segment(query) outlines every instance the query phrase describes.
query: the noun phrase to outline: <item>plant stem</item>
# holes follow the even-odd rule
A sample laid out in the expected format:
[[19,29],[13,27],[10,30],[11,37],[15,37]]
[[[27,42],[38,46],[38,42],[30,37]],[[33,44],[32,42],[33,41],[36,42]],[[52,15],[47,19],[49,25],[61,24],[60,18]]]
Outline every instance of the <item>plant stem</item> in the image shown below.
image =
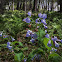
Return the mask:
[[39,44],[41,39],[40,36],[40,32],[41,28],[39,28]]

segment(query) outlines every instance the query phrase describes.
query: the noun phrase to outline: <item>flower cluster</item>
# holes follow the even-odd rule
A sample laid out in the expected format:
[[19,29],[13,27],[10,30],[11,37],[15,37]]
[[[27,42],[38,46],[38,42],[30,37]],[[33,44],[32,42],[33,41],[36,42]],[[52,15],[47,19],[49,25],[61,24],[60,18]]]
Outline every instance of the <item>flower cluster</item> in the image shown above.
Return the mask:
[[[49,40],[47,44],[48,47],[51,47],[52,46],[52,41],[53,41],[53,43],[56,48],[59,47],[59,45],[57,41],[61,42],[62,43],[62,40],[59,40],[58,38],[54,36],[55,37],[50,39],[50,35],[48,34],[47,29],[48,29],[47,24],[45,19],[47,18],[47,14],[42,14],[40,13],[38,14],[38,18],[35,20],[36,26],[37,27],[37,30],[40,26],[39,24],[43,24],[44,27],[45,28],[45,33],[46,35],[45,35],[46,38],[49,38]],[[34,43],[38,37],[36,33],[30,30],[27,30],[26,37],[31,37],[31,39],[30,42]],[[25,19],[23,19],[24,22],[29,23],[31,22],[31,21],[29,17],[25,18]],[[37,54],[34,55],[34,57],[32,58],[32,61],[35,58],[39,60],[39,57],[41,57],[41,55]],[[52,47],[51,51],[54,51],[55,52],[58,50]],[[31,17],[31,12],[26,13]],[[40,39],[40,29],[39,29],[39,39]],[[26,62],[26,59],[25,62]],[[51,41],[51,40],[53,40]]]
[[27,14],[31,17],[31,13],[30,10]]
[[[44,18],[42,19],[41,19],[41,23],[43,23],[44,28],[46,29],[49,28],[45,25],[47,25],[45,18],[46,20],[47,16],[48,15],[39,13],[38,16],[40,18]],[[45,36],[46,38],[50,38],[49,33],[48,35],[47,30],[45,30],[46,35]],[[52,46],[51,41],[52,40],[49,40],[47,45],[50,47]],[[36,18],[36,20],[37,20],[37,19]],[[39,20],[39,19],[38,18],[38,20]],[[37,21],[36,22],[37,24]]]
[[7,38],[11,37],[11,40],[14,41],[16,40],[11,36],[7,35],[4,34],[6,33],[0,32],[0,37]]
[[24,60],[23,58],[24,62],[26,62],[28,60],[24,58]]
[[[40,23],[43,23],[44,28],[46,29],[49,28],[45,25],[47,25],[45,18],[46,20],[47,16],[48,15],[39,13],[38,16],[39,18],[38,19],[36,19],[36,23]],[[58,38],[54,36],[54,38],[52,38],[52,39],[48,41],[47,45],[50,47],[52,46],[51,41],[52,40],[53,40],[53,44],[54,43],[56,48],[59,47],[59,44],[56,42],[59,41],[62,43],[62,40],[56,39]],[[48,35],[47,30],[45,30],[46,35],[45,36],[46,38],[50,38],[49,33]],[[39,19],[40,18],[42,18],[44,19],[41,19],[41,22],[40,21]],[[56,51],[58,50],[54,49],[52,49]]]
[[40,60],[41,56],[40,54],[35,54],[33,58],[31,60],[35,59],[34,58],[38,60]]
[[[8,41],[10,37],[11,41],[15,41],[15,40],[12,36],[6,35],[4,34],[6,33],[0,32],[0,37],[4,38],[8,38]],[[7,47],[10,51],[12,48],[13,47],[9,45],[12,43],[8,42],[7,43]]]
[[15,41],[15,39],[11,36],[12,41]]
[[31,22],[30,18],[26,17],[28,18],[23,19],[24,22],[29,23]]
[[[36,19],[36,23],[40,24],[43,23],[43,27],[44,25],[46,35],[44,36],[47,38],[49,38],[49,34],[47,34],[47,29],[46,31],[47,27],[48,29],[47,24],[45,19],[47,18],[47,14],[43,14],[39,13],[38,16],[39,18]],[[40,20],[41,18],[41,22]],[[50,44],[50,41],[49,42]],[[49,44],[48,43],[48,45],[49,45]]]
[[[49,28],[46,26],[47,24],[45,19],[47,18],[47,15],[46,14],[42,14],[40,13],[38,15],[39,18],[36,19],[36,23],[40,24],[43,23],[43,25],[45,29]],[[40,21],[40,19],[42,20]],[[42,19],[41,19],[42,18]]]
[[53,40],[53,44],[54,43],[56,48],[60,46],[59,45],[57,42],[58,41],[62,43],[62,40],[59,40],[57,37],[53,36],[55,37],[50,39]]
[[[39,23],[43,23],[44,28],[46,29],[49,28],[45,25],[47,25],[45,18],[46,20],[47,16],[48,15],[39,13],[38,16],[39,18],[36,19],[36,23],[41,24]],[[53,40],[53,42],[56,48],[60,46],[59,45],[57,41],[61,42],[62,44],[62,40],[59,40],[57,37],[53,36],[55,37],[50,40],[49,40],[47,44],[50,48],[52,46],[51,41],[52,40]],[[49,33],[48,35],[47,30],[45,30],[46,35],[45,36],[46,38],[50,38]],[[53,48],[52,52],[53,51],[55,51],[56,53],[57,49]],[[43,18],[42,20],[41,18],[42,18]],[[40,18],[41,20],[40,22]]]
[[56,53],[57,49],[53,48],[52,48],[51,51],[55,51]]
[[46,19],[48,17],[46,16],[48,15],[39,13],[38,16],[40,18]]
[[[31,21],[29,17],[28,17],[22,20],[25,22],[28,23],[32,22]],[[31,14],[30,10],[27,14],[31,17]]]
[[3,32],[0,32],[0,37],[7,38],[9,36],[7,35],[3,35]]
[[3,35],[3,38],[8,38],[8,35]]
[[49,40],[47,45],[50,47],[51,45],[52,47],[51,41],[52,40]]
[[[62,43],[62,40],[58,39],[55,35],[53,39],[52,37],[51,40],[49,40],[47,45],[50,47],[52,46],[51,41],[52,40],[55,47],[58,48],[59,46],[58,41]],[[55,51],[56,53],[57,49],[53,48],[52,48],[51,51]],[[46,38],[50,38],[48,34],[45,35]]]
[[26,36],[27,37],[31,37],[31,38],[30,42],[34,43],[35,41],[36,38],[37,40],[37,34],[33,32],[30,30],[28,30]]
[[12,43],[8,42],[7,43],[7,47],[10,51],[12,48],[13,47],[9,45]]
[[2,37],[2,32],[0,32],[0,37]]

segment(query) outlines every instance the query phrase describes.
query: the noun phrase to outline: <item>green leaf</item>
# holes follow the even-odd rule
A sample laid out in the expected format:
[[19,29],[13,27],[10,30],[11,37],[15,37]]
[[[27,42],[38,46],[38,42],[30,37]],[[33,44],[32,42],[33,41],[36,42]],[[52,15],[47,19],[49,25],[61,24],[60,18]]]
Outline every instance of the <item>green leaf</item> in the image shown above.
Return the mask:
[[43,50],[40,48],[39,48],[33,51],[33,54],[37,53],[35,54],[39,53],[43,53]]
[[19,46],[23,46],[24,45],[20,42],[18,42],[19,44]]
[[50,57],[59,56],[57,53],[53,53],[49,55]]
[[29,55],[27,59],[27,62],[30,62],[32,58],[33,58],[35,54],[42,54],[43,52],[44,51],[40,48],[37,48],[39,49],[33,50],[32,51]]
[[13,46],[15,43],[18,43],[18,41],[16,41],[12,42]]
[[29,47],[25,47],[20,50],[24,50],[24,51],[29,49],[27,48]]
[[19,46],[23,46],[23,44],[22,43],[18,41],[15,41],[11,43],[14,45],[17,43],[19,43]]
[[[45,33],[45,31],[41,30],[40,31],[40,37],[43,37]],[[39,32],[37,32],[38,37],[39,36]]]
[[7,44],[1,44],[0,47],[2,47],[2,48],[7,46]]
[[24,59],[24,55],[21,51],[21,53],[15,53],[14,60],[15,58],[15,61],[19,62],[23,60]]
[[43,42],[45,46],[48,50],[51,50],[52,47],[47,46],[47,44],[49,40],[48,38],[44,38],[44,41]]
[[18,51],[21,49],[17,47],[13,48]]
[[39,32],[37,32],[38,37],[38,41],[39,40],[43,41],[43,38],[45,34],[45,31],[39,29]]
[[57,55],[59,54],[53,52],[53,53],[48,56],[49,61],[54,62],[60,62],[60,60],[62,60],[60,56],[61,55]]
[[36,53],[32,53],[35,51],[33,49],[32,52],[28,55],[27,62],[30,62],[32,58],[33,58]]

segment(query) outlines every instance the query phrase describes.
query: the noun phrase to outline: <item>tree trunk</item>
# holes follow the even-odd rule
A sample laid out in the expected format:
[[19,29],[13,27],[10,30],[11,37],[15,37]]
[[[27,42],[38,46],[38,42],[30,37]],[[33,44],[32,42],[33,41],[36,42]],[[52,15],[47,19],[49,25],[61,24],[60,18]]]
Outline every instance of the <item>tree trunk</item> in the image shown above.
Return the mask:
[[51,0],[51,11],[53,11],[53,0]]
[[29,8],[31,11],[32,7],[31,0],[30,1],[30,8]]
[[20,10],[22,10],[22,0],[21,0],[20,5]]
[[26,11],[26,4],[27,4],[26,0],[25,1],[25,13]]
[[60,12],[62,12],[62,0],[58,0],[60,1]]
[[34,2],[33,11],[37,11],[37,0],[34,0]]
[[40,4],[40,0],[38,0],[38,10],[39,12]]
[[14,0],[13,1],[13,12],[14,10]]
[[24,12],[25,10],[25,0],[23,0],[23,8],[22,8]]
[[45,9],[44,4],[44,0],[43,1],[43,9]]
[[17,8],[15,9],[19,10],[19,0],[17,3]]
[[4,12],[4,3],[6,3],[2,0],[0,0],[0,14]]
[[49,10],[49,0],[48,1],[48,12]]
[[46,11],[47,9],[47,0],[46,1]]

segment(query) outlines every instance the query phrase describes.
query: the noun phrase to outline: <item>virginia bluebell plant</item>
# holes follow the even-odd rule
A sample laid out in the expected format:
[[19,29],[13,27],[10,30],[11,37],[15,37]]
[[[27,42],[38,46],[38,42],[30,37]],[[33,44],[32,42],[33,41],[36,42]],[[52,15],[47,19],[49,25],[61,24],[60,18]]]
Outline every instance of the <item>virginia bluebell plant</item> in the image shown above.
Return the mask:
[[31,22],[30,18],[26,17],[28,18],[23,19],[24,22],[29,23]]
[[7,38],[7,35],[3,35],[3,38]]
[[2,37],[2,31],[0,34],[0,37]]
[[52,47],[51,41],[52,40],[49,40],[47,45],[50,47],[51,45]]
[[[54,43],[56,48],[60,46],[59,45],[56,41],[60,41],[62,44],[62,40],[58,40],[57,37],[54,36],[54,38],[51,38],[51,40],[49,40],[47,44],[50,48],[52,46],[51,41],[52,39],[53,40],[53,44]],[[39,18],[44,18],[41,20],[41,24],[42,22],[44,27],[46,29],[49,28],[45,25],[47,25],[45,18],[46,20],[47,16],[46,14],[41,15],[43,14],[40,13],[38,14]],[[45,36],[46,38],[50,38],[49,34],[48,35],[47,30],[45,30],[46,35]],[[56,52],[58,50],[54,48],[52,51],[54,50]]]
[[[50,36],[47,32],[46,28],[47,30],[47,27],[48,29],[47,24],[45,19],[47,18],[47,14],[43,14],[39,13],[38,16],[38,17],[40,17],[35,20],[36,24],[41,24],[42,23],[45,29],[45,33],[46,33],[45,37],[48,38],[50,38]],[[49,40],[47,44],[50,48],[52,46],[51,41],[52,39],[53,43],[54,43],[56,48],[60,46],[59,45],[57,42],[58,41],[62,43],[62,40],[56,39],[58,38],[54,36],[54,38],[51,38],[51,40]],[[36,40],[38,36],[36,36],[38,35],[34,33],[30,30],[28,30],[26,36],[26,37],[30,37],[31,35],[31,39],[30,42],[34,43],[35,42],[35,38]],[[30,23],[31,22],[30,18],[26,17],[28,18],[23,19],[23,21],[27,22],[25,23]],[[31,12],[26,13],[31,17]],[[57,50],[54,49],[56,53]],[[40,27],[39,25],[38,28]],[[40,33],[40,32],[39,31],[39,33]]]
[[[0,38],[1,36],[4,40],[4,38],[8,38],[8,41],[10,40],[9,38],[10,36],[9,35],[5,35],[6,33],[1,32],[0,34]],[[12,42],[7,42],[7,47],[10,51],[12,48],[12,47],[11,45],[10,47],[11,43]],[[11,35],[11,39],[12,41],[16,41],[15,40]]]
[[10,51],[12,48],[13,47],[9,45],[12,43],[8,42],[7,43],[7,47]]
[[[41,24],[41,22],[46,30],[48,28],[47,25],[47,24],[45,19],[48,17],[46,16],[48,15],[39,13],[38,16],[38,17],[40,17],[35,20],[36,24]],[[30,42],[34,43],[38,37],[36,33],[31,31],[32,30],[27,30],[26,38],[27,37],[31,37],[31,38]],[[30,18],[26,17],[28,18],[23,19],[24,22],[29,23],[31,22]],[[31,17],[31,12],[26,13]],[[49,34],[46,34],[45,37],[49,38]],[[50,42],[49,40],[48,45],[51,46],[51,41]],[[40,29],[39,31],[39,39],[40,37]],[[37,28],[41,29],[39,27],[41,26],[37,26]],[[44,31],[47,33],[47,30]],[[42,18],[43,18],[43,19],[42,20]],[[41,20],[40,21],[40,19],[41,19]],[[37,56],[36,55],[36,57],[37,57]]]
[[57,37],[53,36],[55,37],[50,39],[53,40],[53,44],[54,43],[56,48],[60,46],[59,45],[57,42],[58,41],[62,43],[62,40],[59,40]]
[[31,17],[31,13],[30,10],[27,14]]
[[53,48],[50,50],[56,52],[58,50],[54,48]]
[[[47,27],[46,18],[47,18],[47,14],[42,14],[40,13],[38,14],[38,18],[35,20],[35,22],[37,26],[36,27],[38,29],[38,32],[39,32],[39,36],[36,34],[37,33],[31,30],[28,29],[26,34],[26,37],[30,37],[31,39],[30,39],[30,42],[32,42],[33,44],[36,42],[36,39],[38,39],[38,42],[39,40],[41,41],[40,39],[40,35],[42,35],[42,34],[40,34],[40,30],[41,30],[41,28],[40,25],[42,24],[44,26],[44,29],[45,29],[45,37],[50,40],[48,41],[47,45],[48,47],[52,47],[51,50],[50,50],[51,52],[56,52],[57,51],[57,49],[60,46],[58,42],[61,42],[62,43],[62,39],[61,40],[59,39],[55,36],[53,38],[50,38],[50,35],[48,34],[47,29],[49,28]],[[30,11],[27,13],[28,14],[28,17],[25,18],[22,20],[28,24],[31,23],[30,17],[31,17],[32,14]],[[35,54],[33,58],[30,59],[33,60],[34,58],[39,60],[41,56],[41,55],[37,53],[37,54]],[[11,42],[8,41],[7,43],[7,48],[10,50],[12,49]],[[8,38],[8,36],[7,35],[2,35],[2,33],[0,33],[0,37],[3,37],[3,38]],[[11,41],[15,41],[15,39],[11,36]],[[26,62],[28,60],[24,58],[24,62]],[[53,44],[52,44],[52,41],[53,41]],[[54,47],[52,47],[54,45]],[[38,38],[39,37],[39,39]],[[40,43],[40,42],[39,43]]]
[[[55,45],[56,48],[60,47],[59,46],[58,42],[57,41],[61,42],[62,44],[62,40],[59,40],[55,35],[53,39],[52,37],[51,40],[49,40],[47,45],[50,47],[52,46],[51,41],[52,40],[54,45]],[[46,38],[50,38],[49,34],[46,34],[45,36]],[[52,48],[51,51],[55,51],[56,52],[58,50],[54,48]],[[47,30],[44,31],[47,33]]]
[[37,59],[35,60],[40,60],[41,56],[40,54],[35,54],[33,58],[30,60]]
[[24,62],[26,62],[28,60],[24,58]]
[[46,34],[45,37],[48,38],[49,38],[49,34]]
[[41,12],[40,14],[39,12],[38,17],[41,18],[42,16]]
[[26,36],[27,37],[31,37],[31,38],[30,42],[34,43],[35,41],[36,38],[37,40],[37,34],[36,33],[31,31],[32,30],[28,30]]
[[[11,42],[7,42],[7,47],[10,51],[12,48],[12,46],[10,46]],[[11,36],[11,40],[14,41],[16,40]]]
[[[58,47],[60,46],[59,43],[60,41],[62,44],[62,38],[61,40],[59,39],[55,36],[52,38],[50,38],[50,36],[47,31],[48,27],[47,26],[46,20],[47,16],[47,14],[43,14],[39,13],[38,16],[39,17],[35,20],[36,26],[37,24],[36,28],[37,28],[39,32],[39,36],[36,34],[37,33],[33,31],[28,29],[26,35],[26,37],[30,37],[31,38],[30,41],[31,42],[35,45],[34,43],[36,42],[36,39],[38,39],[38,36],[39,38],[38,42],[40,40],[41,42],[40,37],[40,35],[43,35],[41,34],[40,33],[41,28],[40,25],[42,24],[44,26],[45,32],[45,37],[50,40],[48,41],[47,45],[48,47],[52,47],[50,51],[52,52],[56,52]],[[30,11],[26,14],[28,14],[28,17],[27,17],[22,20],[28,24],[31,23],[30,16],[31,18],[32,13]],[[33,60],[34,58],[39,60],[41,57],[42,56],[38,53],[36,54],[35,54],[33,58],[30,59]],[[11,42],[8,41],[7,43],[7,47],[10,51],[13,47],[12,45],[11,47]],[[0,33],[0,37],[7,38],[8,38],[8,35],[1,35],[4,33]],[[15,41],[15,40],[11,35],[11,41]],[[26,62],[28,60],[24,58],[24,62]],[[51,46],[55,45],[54,46],[54,47]],[[53,40],[53,45],[52,43]]]
[[11,36],[12,41],[15,41],[15,39]]

